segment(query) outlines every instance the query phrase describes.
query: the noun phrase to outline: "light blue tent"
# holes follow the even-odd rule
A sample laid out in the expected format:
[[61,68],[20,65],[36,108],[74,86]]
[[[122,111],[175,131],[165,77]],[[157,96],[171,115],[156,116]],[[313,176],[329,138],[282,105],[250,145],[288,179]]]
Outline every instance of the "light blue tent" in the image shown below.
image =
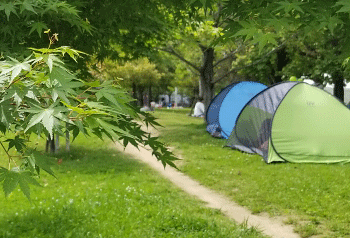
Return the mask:
[[221,132],[221,137],[227,139],[229,136],[235,125],[236,120],[241,111],[248,102],[257,94],[268,87],[258,82],[246,81],[243,81],[231,84],[226,87],[218,94],[214,98],[211,102],[206,112],[207,130],[212,136],[216,132]]

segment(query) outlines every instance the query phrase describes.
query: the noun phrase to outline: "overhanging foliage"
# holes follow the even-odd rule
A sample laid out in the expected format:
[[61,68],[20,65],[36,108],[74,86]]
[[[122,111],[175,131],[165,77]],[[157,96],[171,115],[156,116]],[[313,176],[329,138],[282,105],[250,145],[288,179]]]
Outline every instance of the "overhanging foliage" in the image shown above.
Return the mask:
[[67,54],[75,59],[83,53],[67,47],[59,47],[55,49],[33,49],[33,54],[21,61],[11,58],[0,62],[0,129],[2,133],[0,141],[0,145],[6,151],[8,162],[8,168],[0,167],[0,181],[3,181],[3,187],[6,197],[19,185],[26,197],[30,198],[29,184],[39,185],[35,179],[42,170],[54,175],[48,160],[34,148],[30,148],[26,146],[31,134],[44,135],[53,137],[53,134],[64,135],[66,130],[71,131],[74,138],[81,133],[86,135],[95,134],[101,139],[109,138],[114,142],[121,140],[124,146],[131,144],[137,147],[141,144],[150,147],[157,159],[165,165],[175,166],[173,162],[176,159],[168,149],[154,137],[142,130],[139,123],[143,123],[147,126],[154,126],[158,125],[153,116],[140,111],[129,104],[132,100],[120,86],[107,82],[99,83],[101,81],[87,82],[78,78],[66,68],[62,58]]

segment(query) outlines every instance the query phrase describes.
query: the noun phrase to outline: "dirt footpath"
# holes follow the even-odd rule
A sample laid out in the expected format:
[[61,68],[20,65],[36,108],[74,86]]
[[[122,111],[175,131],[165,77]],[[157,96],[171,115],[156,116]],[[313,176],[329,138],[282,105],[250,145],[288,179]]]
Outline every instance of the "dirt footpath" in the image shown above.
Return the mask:
[[[279,238],[301,238],[298,234],[294,233],[292,226],[286,225],[280,221],[267,217],[255,215],[245,208],[240,206],[221,195],[203,186],[186,175],[168,166],[164,169],[161,163],[157,161],[150,151],[143,148],[139,150],[132,146],[128,146],[125,150],[126,153],[131,155],[138,160],[142,161],[150,166],[183,190],[188,193],[207,203],[207,206],[212,208],[219,209],[226,215],[234,220],[238,223],[242,223],[247,220],[248,226],[256,227],[268,236]],[[117,145],[118,150],[123,150],[122,145],[118,144]]]

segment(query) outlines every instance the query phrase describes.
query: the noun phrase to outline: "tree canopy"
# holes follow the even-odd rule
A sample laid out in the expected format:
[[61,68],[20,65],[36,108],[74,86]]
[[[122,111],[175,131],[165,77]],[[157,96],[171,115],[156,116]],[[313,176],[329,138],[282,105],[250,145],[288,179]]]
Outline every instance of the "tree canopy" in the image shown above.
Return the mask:
[[214,94],[214,89],[215,85],[225,79],[230,78],[232,80],[230,73],[226,73],[231,69],[230,65],[239,47],[236,41],[226,42],[224,45],[220,40],[223,34],[222,5],[220,1],[217,0],[210,11],[198,10],[196,17],[191,17],[187,13],[187,24],[180,25],[172,31],[172,35],[159,49],[174,56],[187,65],[187,68],[195,75],[197,75],[199,84],[199,95],[204,98],[205,105],[208,106]]

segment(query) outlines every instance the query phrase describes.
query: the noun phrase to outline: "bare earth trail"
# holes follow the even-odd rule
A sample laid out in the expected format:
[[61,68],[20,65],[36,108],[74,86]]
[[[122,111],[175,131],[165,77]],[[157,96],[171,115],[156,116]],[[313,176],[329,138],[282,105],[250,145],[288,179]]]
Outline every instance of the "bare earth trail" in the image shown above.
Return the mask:
[[[293,232],[293,227],[282,223],[281,221],[267,217],[255,215],[245,208],[237,204],[214,191],[203,186],[188,176],[168,166],[164,169],[161,163],[153,156],[151,152],[143,148],[138,149],[132,146],[127,146],[124,152],[147,164],[177,186],[189,194],[190,194],[207,203],[207,206],[211,208],[220,209],[225,215],[239,223],[247,221],[248,225],[256,227],[265,234],[274,238],[300,238],[300,236]],[[119,144],[115,144],[119,150],[123,151],[123,147]]]

